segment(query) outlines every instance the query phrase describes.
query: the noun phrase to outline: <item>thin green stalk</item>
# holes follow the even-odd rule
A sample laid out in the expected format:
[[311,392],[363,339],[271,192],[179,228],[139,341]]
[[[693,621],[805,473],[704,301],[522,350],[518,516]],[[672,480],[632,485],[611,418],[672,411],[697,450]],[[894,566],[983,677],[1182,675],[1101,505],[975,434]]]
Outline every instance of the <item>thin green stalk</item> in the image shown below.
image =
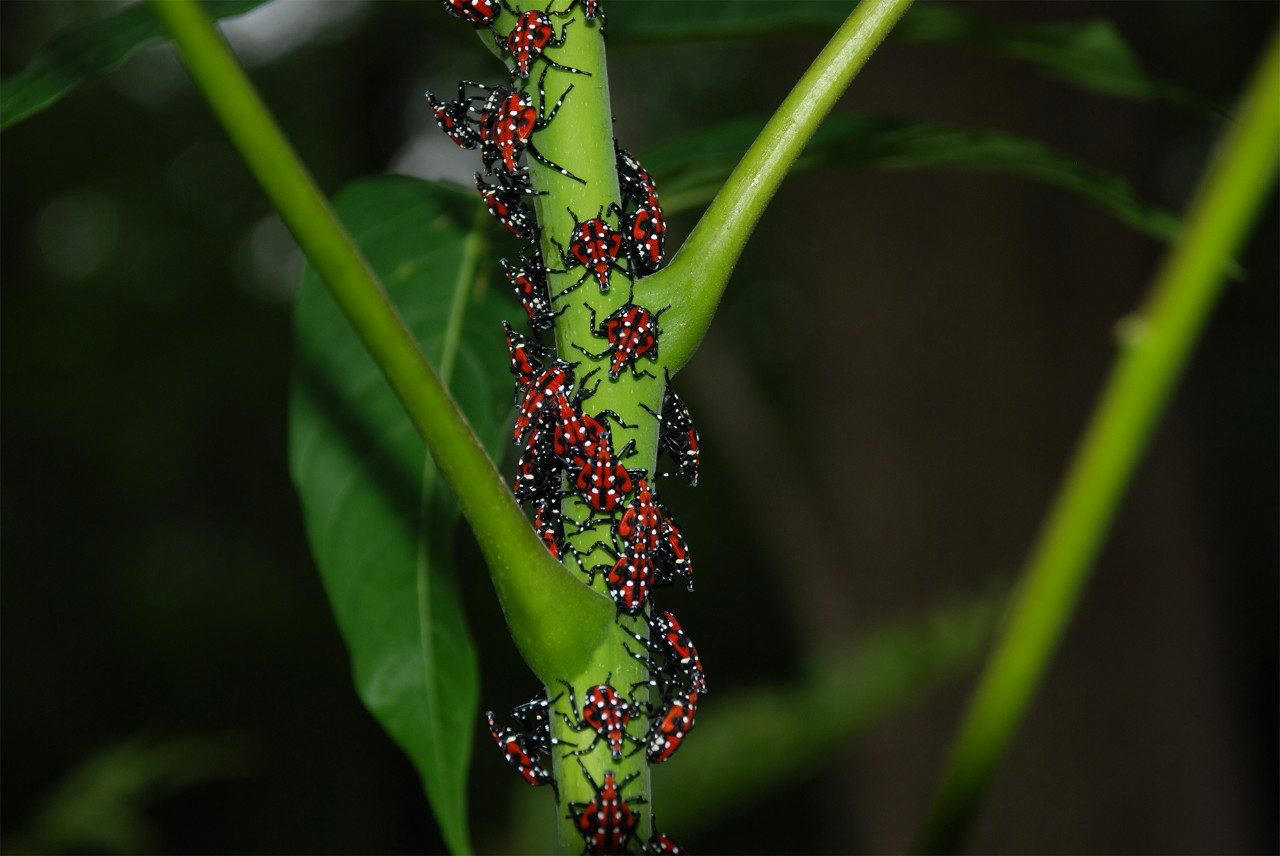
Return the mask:
[[663,360],[673,374],[687,362],[708,327],[738,259],[762,213],[802,150],[861,68],[910,5],[913,0],[862,0],[807,70],[750,147],[669,266],[644,282],[650,291],[679,306],[663,328]]
[[1052,505],[1015,592],[1007,622],[959,727],[934,801],[915,845],[917,852],[951,852],[961,843],[992,775],[1020,721],[1069,620],[1127,484],[1222,287],[1224,276],[1276,174],[1280,145],[1280,33],[1270,45],[1241,103],[1237,123],[1229,129],[1193,202],[1182,233],[1156,279],[1146,305],[1114,367],[1057,498]]
[[420,349],[377,278],[334,215],[309,173],[280,131],[225,42],[195,0],[152,0],[152,9],[165,26],[190,73],[248,165],[396,392],[453,492],[483,552],[513,637],[526,661],[544,680],[580,669],[588,653],[613,629],[612,604],[584,587],[558,563],[549,558],[449,392]]

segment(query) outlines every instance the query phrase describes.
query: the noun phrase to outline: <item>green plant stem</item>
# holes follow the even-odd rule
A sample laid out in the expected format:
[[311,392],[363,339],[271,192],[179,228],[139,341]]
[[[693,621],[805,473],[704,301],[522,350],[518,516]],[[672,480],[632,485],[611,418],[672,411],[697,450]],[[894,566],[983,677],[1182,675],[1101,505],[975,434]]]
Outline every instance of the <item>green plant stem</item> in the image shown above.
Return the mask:
[[917,852],[951,852],[961,843],[988,784],[1065,629],[1128,482],[1219,293],[1232,256],[1242,242],[1276,174],[1280,142],[1280,42],[1273,39],[1243,99],[1236,124],[1229,129],[1192,204],[1183,231],[1157,277],[1139,319],[1129,325],[1130,332],[1024,570],[1003,631],[970,702],[945,765],[939,789],[916,842]]
[[[566,26],[567,41],[553,53],[557,62],[590,74],[570,74],[551,68],[545,81],[547,109],[572,85],[554,119],[534,136],[540,153],[586,181],[580,184],[527,156],[533,186],[541,194],[533,199],[542,233],[541,250],[549,268],[561,268],[559,247],[569,245],[574,222],[568,208],[582,221],[598,215],[617,225],[608,208],[621,202],[617,179],[605,45],[597,24],[588,24],[577,5],[571,18],[555,18]],[[587,304],[595,311],[597,324],[628,300],[628,280],[615,271],[608,293],[602,293],[593,277],[555,303],[560,314],[555,327],[558,357],[578,364],[577,377],[598,369],[589,386],[600,385],[583,406],[590,412],[613,411],[632,428],[609,422],[615,451],[633,441],[636,454],[626,460],[627,469],[653,475],[656,462],[658,423],[640,405],[659,411],[663,390],[662,377],[636,377],[627,371],[614,381],[607,376],[608,359],[592,360],[573,347],[575,343],[594,353],[605,350],[605,340],[593,335]],[[559,682],[548,683],[548,697],[561,696],[555,710],[578,719],[587,688],[606,681],[623,691],[648,679],[644,666],[626,653],[624,642],[635,644],[625,630],[648,633],[641,620],[621,617],[606,636],[588,651],[585,668],[557,675],[574,687],[578,710],[570,710],[568,695]],[[559,791],[557,834],[560,849],[566,853],[581,853],[584,839],[568,818],[568,803],[587,803],[595,794],[575,759],[555,753],[553,768]],[[635,774],[625,793],[629,797],[651,798],[649,767],[643,751],[615,762],[602,741],[580,760],[597,784],[611,771],[618,781]],[[592,545],[612,539],[607,523],[569,537],[585,568],[614,561]],[[551,717],[553,736],[570,743],[582,745],[592,732],[577,732],[558,716]],[[562,509],[570,531],[588,518],[586,507],[575,498],[567,498]],[[548,276],[553,296],[574,284],[584,274],[582,267]],[[643,841],[650,834],[651,816],[646,804],[636,803],[638,837]],[[645,280],[635,283],[635,301],[656,311]],[[537,104],[537,84],[543,65],[535,62],[527,88]],[[513,19],[504,12],[493,31],[508,33]],[[634,716],[629,727],[637,734],[643,733],[647,723],[643,715]],[[566,557],[566,566],[585,583],[576,558]],[[596,574],[594,586],[604,593],[604,574]],[[530,2],[524,8],[543,8],[543,2]],[[481,37],[493,47],[492,37],[483,33]]]
[[153,9],[168,31],[187,68],[248,165],[396,392],[458,500],[484,555],[513,636],[523,656],[544,680],[581,669],[588,652],[613,631],[612,604],[584,587],[558,563],[549,558],[449,392],[420,349],[377,278],[334,215],[317,186],[259,98],[225,42],[195,0],[151,0]]
[[910,5],[912,0],[861,0],[791,91],[744,156],[668,267],[645,281],[651,292],[678,306],[663,328],[663,360],[673,374],[687,362],[707,329],[739,257],[762,212],[811,137],[858,72]]

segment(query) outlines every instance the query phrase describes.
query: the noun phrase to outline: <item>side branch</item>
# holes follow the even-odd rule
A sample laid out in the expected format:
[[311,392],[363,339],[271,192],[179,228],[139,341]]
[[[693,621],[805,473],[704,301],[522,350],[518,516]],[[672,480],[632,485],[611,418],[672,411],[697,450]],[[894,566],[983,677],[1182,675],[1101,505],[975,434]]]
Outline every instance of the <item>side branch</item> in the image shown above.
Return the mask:
[[683,246],[665,269],[645,280],[655,304],[670,303],[675,307],[665,321],[663,335],[664,361],[673,373],[685,364],[704,335],[739,256],[762,213],[802,150],[860,69],[910,5],[913,0],[862,0],[800,79],[731,174]]
[[152,0],[152,9],[165,26],[190,73],[248,165],[392,386],[453,492],[483,552],[513,636],[527,662],[544,680],[579,671],[587,654],[612,630],[613,608],[607,599],[583,586],[562,565],[550,558],[524,517],[506,485],[434,368],[430,365],[377,278],[335,216],[321,192],[261,100],[228,47],[196,0]]

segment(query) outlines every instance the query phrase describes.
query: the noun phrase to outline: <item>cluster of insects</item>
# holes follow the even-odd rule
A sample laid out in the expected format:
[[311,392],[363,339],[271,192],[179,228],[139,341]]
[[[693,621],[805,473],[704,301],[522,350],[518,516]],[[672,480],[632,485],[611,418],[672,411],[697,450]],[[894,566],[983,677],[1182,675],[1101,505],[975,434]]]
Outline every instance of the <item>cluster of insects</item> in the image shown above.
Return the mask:
[[[693,591],[690,548],[669,509],[658,499],[656,479],[677,476],[697,484],[700,458],[699,437],[688,408],[671,388],[669,374],[659,410],[645,409],[659,423],[659,453],[670,465],[653,473],[625,464],[636,452],[634,440],[617,446],[613,430],[638,428],[607,408],[591,412],[587,404],[602,382],[655,376],[643,364],[658,362],[661,314],[635,302],[636,281],[658,270],[663,260],[667,228],[654,179],[631,153],[614,143],[620,200],[586,219],[566,208],[566,242],[545,238],[555,268],[546,264],[543,229],[531,203],[537,195],[525,160],[533,160],[572,182],[586,181],[539,151],[535,137],[552,123],[575,87],[571,83],[549,107],[544,84],[550,69],[577,76],[590,74],[557,61],[553,53],[566,44],[576,7],[601,30],[606,22],[600,0],[571,0],[565,9],[515,10],[504,0],[442,0],[445,12],[493,34],[493,41],[508,60],[511,84],[460,82],[453,100],[425,96],[439,128],[459,147],[479,151],[482,168],[473,177],[486,209],[525,247],[514,260],[501,260],[502,269],[524,312],[527,329],[503,322],[517,409],[511,438],[520,451],[512,487],[516,500],[529,507],[533,527],[552,557],[576,563],[592,585],[601,576],[619,615],[640,620],[646,632],[624,631],[637,643],[626,652],[644,665],[649,677],[629,687],[613,687],[611,675],[580,693],[568,681],[554,698],[544,692],[512,710],[510,725],[500,725],[492,711],[485,713],[491,735],[506,760],[529,785],[555,787],[551,754],[563,745],[564,758],[577,758],[594,798],[565,806],[589,853],[624,853],[635,843],[643,853],[680,853],[675,841],[657,832],[646,841],[635,841],[637,798],[624,793],[635,775],[620,778],[610,769],[596,782],[580,758],[603,747],[615,762],[642,751],[650,763],[663,763],[677,751],[692,728],[706,680],[697,650],[674,615],[653,605],[653,591],[678,584]],[[582,361],[569,361],[543,342],[585,283],[608,295],[617,274],[627,278],[627,302],[603,317],[586,301],[589,339],[568,344],[597,366],[581,373]],[[576,280],[552,294],[549,277],[581,269]],[[552,737],[553,716],[569,732],[585,736],[575,744]],[[579,535],[607,533],[582,551],[575,547]],[[498,21],[505,11],[514,21],[508,32],[499,32]],[[609,562],[587,566],[582,557],[607,555]],[[563,698],[569,713],[555,707]]]

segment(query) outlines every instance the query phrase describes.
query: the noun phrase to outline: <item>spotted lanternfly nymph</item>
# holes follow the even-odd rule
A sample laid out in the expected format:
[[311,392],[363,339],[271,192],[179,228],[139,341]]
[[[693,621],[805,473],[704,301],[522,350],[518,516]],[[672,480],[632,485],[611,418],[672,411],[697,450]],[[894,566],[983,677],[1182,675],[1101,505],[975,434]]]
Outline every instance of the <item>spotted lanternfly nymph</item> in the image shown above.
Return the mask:
[[589,745],[568,753],[572,755],[588,754],[600,740],[605,740],[615,761],[621,759],[625,741],[642,742],[627,732],[626,726],[633,714],[630,706],[609,683],[609,677],[605,682],[589,688],[584,696],[582,709],[579,713],[573,687],[568,681],[561,680],[567,691],[573,718],[561,713],[566,724],[576,731],[594,730],[595,735]]
[[487,711],[485,715],[491,735],[506,760],[526,782],[533,786],[554,784],[550,771],[538,760],[538,751],[530,740],[529,736],[509,727],[499,729],[496,724],[493,711]]
[[558,495],[538,498],[533,503],[533,521],[534,529],[552,557],[558,559],[562,558],[567,545],[560,499]]
[[546,271],[538,254],[531,260],[522,257],[518,265],[510,263],[505,259],[500,260],[500,264],[527,316],[531,327],[536,333],[544,333],[551,330],[557,316],[565,311],[566,307],[558,311],[553,311],[549,295]]
[[458,99],[451,101],[440,101],[429,89],[425,94],[430,108],[439,127],[455,144],[464,149],[475,149],[480,143],[478,121],[471,116],[471,99],[466,94],[467,81],[459,84]]
[[565,43],[565,30],[573,21],[566,22],[562,27],[558,38],[550,17],[569,17],[572,11],[551,12],[549,6],[545,11],[529,10],[520,13],[511,31],[500,43],[501,48],[514,59],[514,73],[521,78],[528,78],[532,63],[540,58],[548,65],[564,72],[591,76],[588,72],[560,64],[550,59],[544,52],[549,48],[561,48]]
[[641,844],[641,853],[645,856],[683,856],[684,851],[671,837],[655,830],[649,839]]
[[594,276],[602,293],[607,293],[610,286],[610,274],[615,269],[630,278],[631,274],[619,261],[620,255],[624,257],[622,234],[613,228],[600,215],[582,222],[571,209],[566,209],[575,222],[567,253],[557,241],[563,267],[554,273],[564,273],[578,267],[584,267],[583,275],[573,284],[556,294],[554,299],[558,299],[575,290],[590,276]]
[[658,358],[659,317],[669,306],[654,314],[644,307],[628,302],[605,318],[603,324],[597,330],[595,310],[588,304],[583,304],[590,314],[590,323],[593,335],[606,340],[610,347],[596,355],[575,343],[574,347],[585,355],[594,360],[610,357],[609,377],[615,380],[624,369],[630,368],[633,375],[654,377],[653,373],[638,371],[635,366],[637,360],[643,356],[655,362]]
[[641,276],[655,272],[661,264],[664,252],[666,232],[666,225],[660,209],[646,204],[640,206],[624,218],[622,231],[625,241],[627,254],[633,269]]
[[646,756],[650,762],[655,764],[664,762],[674,755],[695,725],[698,693],[693,691],[678,694],[666,702],[653,722],[646,737]]
[[629,775],[617,783],[614,770],[606,770],[602,784],[597,784],[579,758],[579,764],[594,793],[593,799],[586,803],[570,802],[568,819],[572,820],[583,837],[587,854],[617,854],[625,852],[639,819],[629,806],[648,802],[642,797],[626,798],[622,793],[628,784],[640,775],[638,771]]
[[[688,479],[690,486],[696,486],[698,481],[700,454],[700,438],[688,407],[671,388],[669,373],[665,373],[666,386],[660,414],[654,414],[652,410],[642,403],[641,407],[659,419],[659,450],[664,453],[676,464],[678,473]],[[666,478],[674,473],[662,472],[660,476]]]
[[525,174],[517,162],[521,153],[525,152],[540,163],[581,184],[586,184],[584,180],[543,156],[533,143],[532,135],[550,125],[573,87],[572,83],[562,94],[550,111],[546,111],[544,83],[548,69],[544,69],[538,83],[539,105],[535,108],[530,94],[526,91],[514,91],[504,86],[494,87],[481,112],[480,120],[480,134],[482,162],[487,172],[501,171],[512,177]]
[[503,321],[510,364],[510,370],[517,382],[516,392],[517,402],[521,398],[552,357],[549,351],[530,338],[515,331],[509,322]]
[[635,492],[631,501],[614,527],[614,535],[627,546],[636,545],[650,553],[657,553],[660,547],[661,529],[659,509],[647,480],[644,476],[638,476],[635,480]]
[[568,8],[572,8],[575,3],[582,6],[586,20],[591,21],[599,20],[601,33],[603,36],[607,21],[603,9],[603,4],[602,0],[575,0]]
[[[629,471],[618,461],[613,452],[610,431],[605,427],[590,456],[573,455],[572,460],[573,467],[570,473],[571,482],[581,500],[594,512],[611,513],[620,506],[632,487],[632,478]],[[633,444],[629,444],[618,457],[623,457],[635,450]]]
[[497,186],[487,185],[480,172],[473,173],[476,186],[488,211],[515,237],[536,242],[540,233],[533,210],[525,203],[525,196],[538,195],[527,183],[527,179],[513,179],[500,173]]
[[675,522],[669,510],[661,503],[656,503],[659,520],[659,540],[655,560],[655,587],[668,587],[678,580],[684,582],[687,591],[692,592],[694,588],[692,563],[688,546],[680,529]]
[[537,421],[548,412],[557,392],[566,392],[574,383],[573,364],[556,359],[534,379],[527,389],[520,405],[512,436],[514,442],[519,442]]
[[517,462],[517,472],[513,485],[513,493],[519,503],[557,498],[560,493],[560,480],[561,462],[552,449],[550,426],[539,425],[532,428],[526,439],[526,445]]
[[442,4],[445,12],[478,28],[492,26],[501,10],[512,11],[504,0],[443,0]]

